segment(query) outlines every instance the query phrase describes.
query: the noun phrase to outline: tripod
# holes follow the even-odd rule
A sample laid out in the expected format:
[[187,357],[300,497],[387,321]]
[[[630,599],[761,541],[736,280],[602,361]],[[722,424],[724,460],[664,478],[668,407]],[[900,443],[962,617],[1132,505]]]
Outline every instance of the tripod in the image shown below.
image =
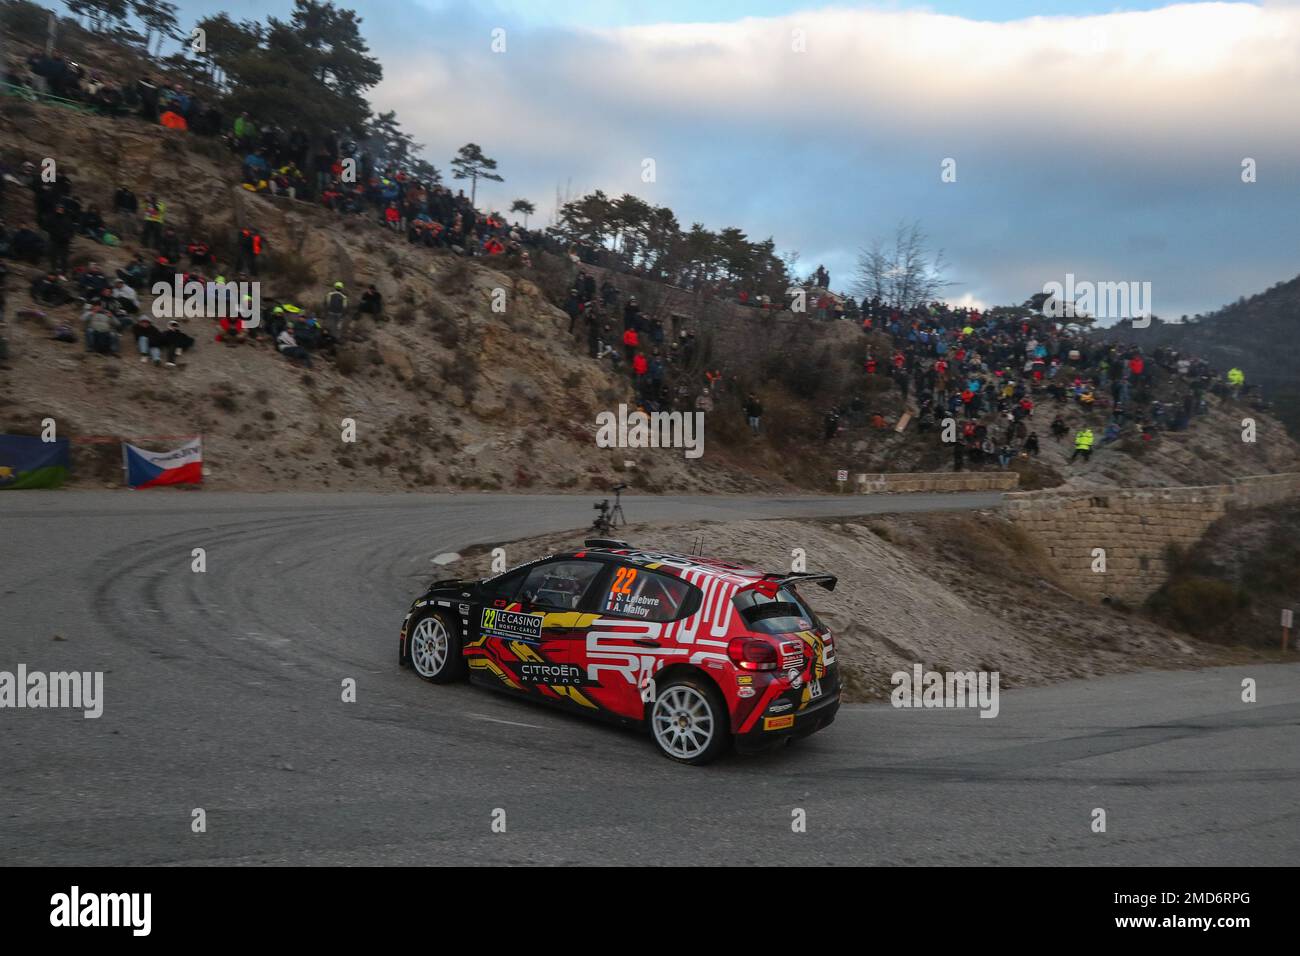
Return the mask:
[[592,526],[593,530],[602,535],[607,535],[615,528],[628,525],[621,504],[621,491],[627,488],[626,484],[616,486],[612,489],[615,494],[615,504],[611,507],[607,498],[592,506],[599,512]]

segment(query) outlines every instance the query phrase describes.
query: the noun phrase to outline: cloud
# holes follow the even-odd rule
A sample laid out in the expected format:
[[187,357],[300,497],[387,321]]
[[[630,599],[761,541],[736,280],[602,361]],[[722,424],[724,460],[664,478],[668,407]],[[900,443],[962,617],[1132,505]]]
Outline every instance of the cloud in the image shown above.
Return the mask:
[[[806,269],[825,261],[839,285],[846,285],[859,247],[903,220],[919,219],[951,262],[955,295],[990,301],[1020,300],[1068,271],[1085,278],[1152,280],[1157,313],[1203,311],[1287,277],[1294,271],[1300,156],[1296,119],[1300,85],[1300,8],[1284,4],[1206,3],[1083,17],[1043,17],[996,23],[920,11],[831,8],[778,17],[605,28],[515,26],[491,8],[448,7],[390,31],[375,46],[385,58],[386,79],[374,98],[383,108],[395,108],[441,166],[461,143],[473,139],[499,160],[508,182],[487,192],[498,205],[525,194],[549,214],[557,184],[635,194],[673,208],[683,222],[739,226],[756,238],[774,235],[780,249],[799,248]],[[1245,156],[1258,161],[1258,183],[1240,181]],[[506,28],[506,52],[491,52],[490,29]],[[656,159],[657,182],[641,182],[641,159]],[[940,182],[940,162],[956,159],[956,182]]]

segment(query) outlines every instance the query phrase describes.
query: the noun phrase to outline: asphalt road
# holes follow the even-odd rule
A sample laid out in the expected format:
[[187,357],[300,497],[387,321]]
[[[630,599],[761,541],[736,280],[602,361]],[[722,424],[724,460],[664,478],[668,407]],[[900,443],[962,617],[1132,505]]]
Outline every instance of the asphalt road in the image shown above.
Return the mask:
[[[105,670],[103,717],[62,710],[0,710],[0,864],[767,863],[832,864],[1294,864],[1300,844],[1300,668],[1279,665],[1129,676],[1006,693],[996,720],[974,712],[846,705],[833,728],[784,751],[690,769],[668,763],[637,735],[469,687],[428,685],[396,664],[396,635],[404,610],[440,551],[587,524],[590,496],[409,496],[23,492],[0,496],[0,670]],[[683,520],[996,506],[996,494],[879,498],[665,498],[628,501],[635,520]],[[1242,677],[1258,681],[1258,704],[1240,702]],[[192,548],[207,549],[207,573],[191,572]],[[1094,807],[1107,810],[1107,833],[1092,832]],[[343,679],[356,679],[357,702],[341,701]],[[191,832],[195,808],[206,813],[206,833]],[[806,813],[806,832],[792,832],[795,810]]]

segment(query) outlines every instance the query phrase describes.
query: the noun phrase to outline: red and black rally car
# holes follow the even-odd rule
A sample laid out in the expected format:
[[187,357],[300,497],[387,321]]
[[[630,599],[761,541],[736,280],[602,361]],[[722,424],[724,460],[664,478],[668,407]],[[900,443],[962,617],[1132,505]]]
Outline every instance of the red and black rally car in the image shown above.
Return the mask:
[[400,661],[431,682],[444,683],[465,677],[490,687],[648,729],[657,746],[673,760],[697,765],[716,758],[732,745],[748,751],[814,733],[833,722],[841,696],[832,638],[797,588],[810,582],[831,591],[837,580],[829,574],[771,574],[715,559],[638,550],[623,542],[597,539],[582,550],[545,557],[482,581],[436,581],[410,607],[400,633]]

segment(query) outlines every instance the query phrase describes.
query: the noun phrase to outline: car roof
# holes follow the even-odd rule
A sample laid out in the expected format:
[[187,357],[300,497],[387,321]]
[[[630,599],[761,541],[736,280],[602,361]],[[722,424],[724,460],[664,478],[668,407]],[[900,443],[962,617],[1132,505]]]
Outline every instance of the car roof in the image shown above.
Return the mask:
[[651,570],[660,570],[678,577],[691,578],[703,575],[726,579],[739,586],[747,586],[778,576],[724,559],[697,555],[685,555],[670,551],[633,548],[590,547],[571,552],[565,556],[578,557],[604,557],[614,559]]

